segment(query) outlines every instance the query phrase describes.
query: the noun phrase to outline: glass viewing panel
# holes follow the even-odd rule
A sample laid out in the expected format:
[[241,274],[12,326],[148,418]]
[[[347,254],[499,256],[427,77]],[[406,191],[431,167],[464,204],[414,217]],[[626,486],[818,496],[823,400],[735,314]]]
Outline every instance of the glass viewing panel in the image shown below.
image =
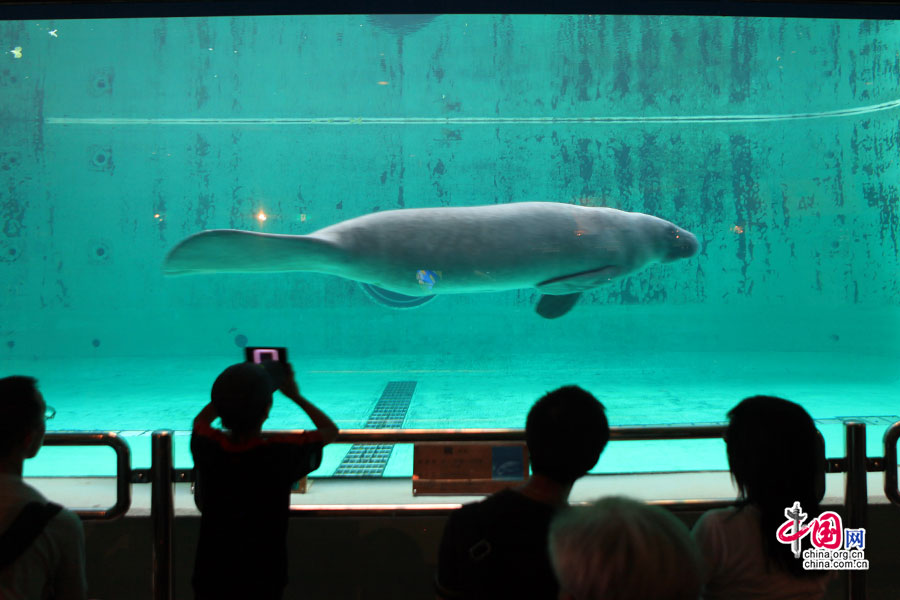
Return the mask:
[[[900,347],[900,169],[897,122],[900,106],[900,22],[885,21],[730,17],[511,15],[344,15],[27,21],[0,21],[0,345],[2,374],[34,374],[55,414],[50,430],[187,431],[221,369],[242,359],[244,346],[287,346],[303,393],[344,427],[448,428],[522,427],[532,401],[562,384],[581,384],[605,403],[612,425],[714,423],[745,395],[775,394],[802,403],[826,430],[853,416],[879,426],[897,420]],[[310,423],[292,403],[278,396],[267,428],[307,427]],[[166,256],[189,236],[217,228],[292,238],[207,233]]]

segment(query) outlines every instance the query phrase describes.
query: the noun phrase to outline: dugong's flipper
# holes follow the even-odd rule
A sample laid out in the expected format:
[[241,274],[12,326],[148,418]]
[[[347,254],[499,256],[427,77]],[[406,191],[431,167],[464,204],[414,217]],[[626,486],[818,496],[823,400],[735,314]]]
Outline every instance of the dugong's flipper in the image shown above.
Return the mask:
[[538,283],[537,288],[544,293],[541,298],[536,309],[538,314],[544,318],[553,319],[564,315],[574,307],[581,293],[607,283],[620,274],[620,269],[615,266],[606,266],[596,269],[557,277]]
[[554,319],[563,316],[573,308],[581,294],[578,293],[563,295],[542,295],[536,308],[537,313],[541,316],[548,319]]
[[555,294],[559,295],[571,293],[578,293],[590,290],[600,285],[608,283],[621,273],[621,268],[614,266],[607,266],[578,273],[568,274],[552,278],[539,283],[536,287],[545,294]]

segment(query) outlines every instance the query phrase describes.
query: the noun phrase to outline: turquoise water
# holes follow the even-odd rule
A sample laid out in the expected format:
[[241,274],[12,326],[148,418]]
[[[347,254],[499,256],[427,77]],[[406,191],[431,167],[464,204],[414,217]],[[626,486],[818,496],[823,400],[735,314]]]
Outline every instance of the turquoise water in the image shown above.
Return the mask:
[[[605,402],[613,425],[717,423],[740,398],[755,393],[779,394],[803,404],[827,432],[830,455],[841,455],[840,419],[867,417],[871,455],[877,454],[881,430],[898,415],[900,339],[898,117],[900,113],[900,24],[892,22],[693,17],[439,15],[418,18],[351,16],[0,22],[0,261],[0,373],[33,373],[58,413],[50,428],[127,431],[139,466],[147,462],[148,430],[187,431],[221,368],[241,359],[242,344],[288,346],[304,392],[346,428],[363,427],[388,381],[418,382],[403,427],[520,427],[533,399],[558,385],[580,383]],[[391,209],[506,203],[535,200],[603,206],[658,215],[695,233],[701,252],[689,259],[657,265],[584,294],[572,312],[555,321],[536,315],[537,290],[440,296],[420,308],[396,311],[372,302],[353,281],[316,273],[228,274],[170,278],[162,276],[163,257],[182,238],[205,229],[230,228],[300,235],[358,216]],[[632,446],[605,457],[602,468],[611,471],[722,468],[718,441],[705,445]],[[290,403],[276,401],[269,427],[305,427]],[[47,469],[93,470],[94,459],[53,459],[48,448]],[[397,447],[385,474],[408,473],[408,448]],[[181,435],[175,440],[180,466],[190,466]],[[327,457],[325,474],[343,457],[340,446]]]
[[[895,380],[884,376],[892,364],[873,356],[862,356],[839,372],[819,354],[688,356],[659,354],[660,365],[651,370],[618,361],[588,368],[581,364],[559,365],[564,356],[512,361],[484,361],[476,369],[426,368],[420,356],[392,361],[339,361],[335,358],[316,359],[297,369],[302,391],[344,428],[362,428],[388,380],[418,381],[403,427],[412,428],[524,427],[524,418],[533,399],[550,389],[576,381],[597,395],[605,403],[611,423],[616,426],[663,425],[703,425],[724,422],[726,412],[749,390],[792,398],[806,406],[825,437],[828,457],[844,455],[843,421],[850,418],[867,422],[869,456],[882,456],[881,438],[887,426],[900,420],[894,393]],[[50,430],[112,429],[125,436],[132,450],[135,469],[149,467],[150,433],[159,428],[175,429],[175,464],[182,469],[191,467],[188,439],[189,424],[208,397],[210,382],[230,359],[221,357],[193,361],[189,369],[165,359],[108,359],[26,362],[15,365],[38,375],[44,394],[58,412],[49,425]],[[597,472],[652,472],[670,470],[690,471],[727,468],[722,441],[614,442],[596,468]],[[114,470],[113,452],[105,449],[44,448],[38,458],[26,464],[31,474],[109,474]],[[277,394],[267,428],[281,429],[309,427],[311,423],[291,402]],[[385,476],[410,476],[412,465],[412,446],[397,445],[384,472]],[[348,444],[330,447],[317,477],[331,475],[348,452]],[[97,389],[98,371],[106,374],[101,378],[114,389]],[[693,365],[703,364],[703,378],[692,373]],[[507,381],[498,391],[497,381]],[[110,424],[94,428],[91,423]]]

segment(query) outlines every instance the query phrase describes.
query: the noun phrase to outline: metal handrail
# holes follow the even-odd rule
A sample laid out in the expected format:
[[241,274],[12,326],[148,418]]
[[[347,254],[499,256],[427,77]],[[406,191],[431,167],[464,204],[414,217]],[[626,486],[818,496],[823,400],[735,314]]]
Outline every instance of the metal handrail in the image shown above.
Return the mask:
[[[334,443],[358,443],[363,444],[441,442],[526,442],[525,430],[516,428],[484,428],[480,429],[341,429]],[[726,429],[724,425],[704,426],[653,426],[649,427],[637,426],[616,427],[610,428],[610,441],[637,441],[691,439],[714,439],[723,437]],[[133,469],[132,474],[132,483],[149,483],[152,477],[152,469]],[[192,469],[181,469],[175,468],[172,481],[181,482],[192,482]],[[296,429],[292,430],[267,430],[263,433],[272,435],[301,433],[305,430]],[[841,459],[834,459],[827,462],[826,467],[840,463]]]
[[900,438],[900,420],[891,426],[885,433],[883,437],[884,453],[884,466],[885,470],[884,483],[884,492],[887,498],[895,505],[900,506],[900,488],[898,488],[898,472],[897,443]]
[[43,446],[109,446],[116,452],[116,502],[108,509],[73,509],[83,520],[111,520],[123,516],[129,509],[131,505],[131,458],[130,449],[126,441],[115,432],[75,433],[49,432],[45,435]]
[[[484,428],[480,429],[341,429],[334,443],[378,444],[395,443],[405,444],[427,442],[526,442],[525,429],[501,428]],[[714,439],[723,438],[727,427],[723,425],[704,425],[700,426],[626,426],[610,428],[610,441],[649,441]],[[824,473],[841,473],[847,471],[847,458],[824,458]],[[152,477],[152,469],[133,469],[132,474],[132,483],[149,483]],[[192,482],[191,469],[173,469],[173,482]],[[869,472],[883,469],[881,459],[867,459],[871,464],[866,467]],[[288,430],[265,430],[265,434],[294,434],[306,431],[301,429]],[[817,429],[817,433],[824,455],[824,437]],[[900,422],[896,433],[900,437]]]
[[[427,442],[476,442],[525,441],[525,430],[513,428],[482,429],[341,429],[335,443],[404,443]],[[713,439],[723,437],[726,429],[725,425],[711,425],[707,426],[654,426],[648,427],[638,426],[610,427],[610,441],[617,441],[695,439]]]
[[[481,429],[341,429],[334,443],[357,443],[364,444],[387,443],[453,442],[526,442],[525,429],[503,428],[483,428]],[[630,426],[610,428],[610,441],[642,441],[688,439],[714,439],[723,437],[726,429],[724,425],[702,426]],[[132,474],[132,483],[149,483],[153,474],[150,469],[133,469]],[[176,469],[172,479],[177,482],[192,482],[191,469]],[[265,430],[264,434],[282,434],[301,433],[305,430],[296,429],[292,430]],[[842,459],[833,459],[825,463],[830,472],[843,472],[839,467],[836,471],[832,466],[841,463]],[[712,509],[728,504],[718,503]]]

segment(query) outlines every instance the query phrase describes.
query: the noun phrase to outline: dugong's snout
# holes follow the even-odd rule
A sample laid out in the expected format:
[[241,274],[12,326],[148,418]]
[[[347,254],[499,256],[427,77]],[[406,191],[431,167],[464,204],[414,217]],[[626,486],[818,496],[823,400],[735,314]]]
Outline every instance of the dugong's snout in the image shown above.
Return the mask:
[[677,226],[673,226],[668,242],[669,244],[667,252],[661,262],[669,262],[680,259],[692,257],[698,252],[699,244],[695,236],[691,233]]

